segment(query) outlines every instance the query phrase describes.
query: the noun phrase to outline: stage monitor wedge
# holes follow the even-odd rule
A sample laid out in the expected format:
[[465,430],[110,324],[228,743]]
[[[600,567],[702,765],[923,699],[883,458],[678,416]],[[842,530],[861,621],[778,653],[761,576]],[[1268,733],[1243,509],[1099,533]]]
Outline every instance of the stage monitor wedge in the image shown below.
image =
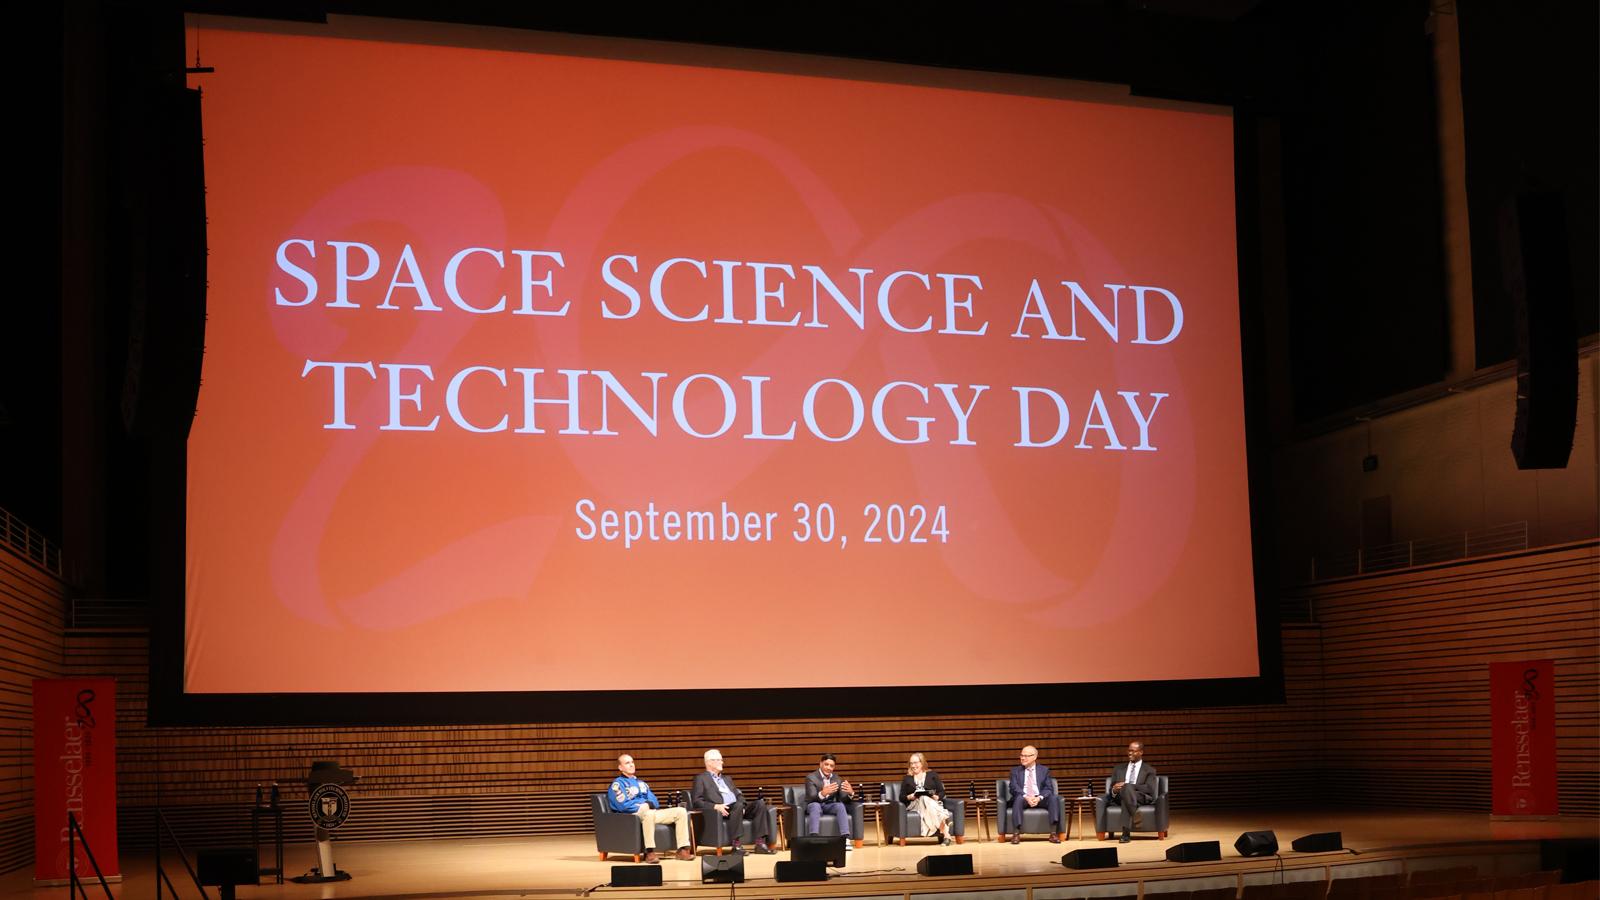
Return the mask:
[[780,883],[825,881],[828,879],[827,864],[820,860],[781,860],[775,863],[774,874],[775,880]]
[[917,864],[917,874],[924,876],[954,876],[974,874],[973,857],[969,852],[965,854],[945,854],[924,856]]
[[260,883],[256,849],[251,848],[216,848],[198,850],[197,879],[201,885],[228,886],[246,884],[254,885]]
[[1270,856],[1278,853],[1278,843],[1275,833],[1270,830],[1261,830],[1243,832],[1236,841],[1234,846],[1240,855],[1245,857]]
[[745,879],[745,855],[741,851],[724,856],[701,856],[702,884],[730,884],[743,883]]
[[790,841],[791,858],[796,861],[820,861],[836,867],[844,867],[847,862],[844,836],[827,836],[813,835],[797,837]]
[[1167,861],[1187,863],[1191,862],[1216,861],[1221,859],[1220,841],[1203,841],[1201,842],[1187,842],[1174,845],[1167,850],[1165,857]]
[[1061,857],[1061,863],[1064,867],[1077,870],[1107,868],[1114,868],[1119,866],[1118,850],[1114,848],[1085,848],[1071,851]]
[[658,865],[616,865],[611,867],[610,887],[632,887],[659,886],[663,884],[662,868]]
[[1297,852],[1329,852],[1343,850],[1342,833],[1335,831],[1309,834],[1293,840],[1291,844],[1293,850]]

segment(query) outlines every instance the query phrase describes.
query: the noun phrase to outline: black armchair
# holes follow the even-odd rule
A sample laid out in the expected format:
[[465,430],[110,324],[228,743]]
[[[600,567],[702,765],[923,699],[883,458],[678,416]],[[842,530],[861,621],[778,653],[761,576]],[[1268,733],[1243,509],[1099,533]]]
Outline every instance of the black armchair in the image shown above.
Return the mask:
[[[1123,823],[1128,820],[1127,813],[1122,807],[1119,799],[1111,796],[1112,777],[1106,777],[1104,788],[1104,793],[1095,799],[1095,817],[1097,838],[1102,840],[1123,830]],[[1169,827],[1168,808],[1168,776],[1156,775],[1156,795],[1149,804],[1141,804],[1138,811],[1144,826],[1137,830],[1141,832],[1157,832],[1162,840],[1166,839]]]
[[[844,835],[858,848],[863,845],[864,825],[864,805],[858,800],[846,802],[850,821],[842,827],[832,814],[821,815],[818,832],[823,836]],[[806,799],[806,785],[789,785],[784,787],[785,803],[793,808],[792,820],[787,823],[787,838],[791,839],[805,835]]]
[[[904,847],[908,838],[921,837],[921,821],[919,813],[902,802],[900,794],[901,784],[897,782],[885,782],[883,786],[882,800],[889,804],[884,810],[884,826],[886,838]],[[956,843],[964,843],[965,809],[965,798],[946,796],[941,801],[951,814],[950,833]]]
[[[1013,795],[1009,778],[997,779],[996,791],[998,832],[1002,839],[1011,834],[1043,834],[1048,835],[1053,833],[1050,810],[1044,805],[1023,809],[1021,823],[1013,823],[1012,818]],[[1053,778],[1040,788],[1044,795],[1055,795],[1057,788]],[[1061,813],[1063,826],[1066,820],[1064,807]]]
[[[630,813],[615,812],[610,810],[605,792],[591,794],[597,852],[601,861],[605,861],[610,853],[626,854],[631,856],[633,862],[638,863],[645,854],[641,818]],[[656,824],[655,847],[673,849],[676,844],[676,835],[673,826],[668,824]]]

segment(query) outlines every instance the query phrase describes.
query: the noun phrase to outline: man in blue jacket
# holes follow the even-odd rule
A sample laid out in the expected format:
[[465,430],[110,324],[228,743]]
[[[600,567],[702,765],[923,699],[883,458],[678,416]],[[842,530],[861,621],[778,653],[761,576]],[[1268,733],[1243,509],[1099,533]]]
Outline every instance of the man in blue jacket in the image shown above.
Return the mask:
[[1012,832],[1009,839],[1011,844],[1019,844],[1022,814],[1025,809],[1043,806],[1049,812],[1051,824],[1050,842],[1057,843],[1061,842],[1062,803],[1048,767],[1038,763],[1038,751],[1033,745],[1022,747],[1019,756],[1019,765],[1012,768],[1010,778],[1012,798]]
[[613,780],[608,791],[608,805],[612,811],[633,814],[640,818],[644,845],[646,851],[645,862],[659,863],[660,857],[655,847],[655,825],[660,822],[674,825],[677,846],[676,859],[691,860],[695,858],[690,846],[687,809],[677,806],[664,809],[646,782],[636,777],[636,764],[630,754],[622,754],[618,759],[619,777]]

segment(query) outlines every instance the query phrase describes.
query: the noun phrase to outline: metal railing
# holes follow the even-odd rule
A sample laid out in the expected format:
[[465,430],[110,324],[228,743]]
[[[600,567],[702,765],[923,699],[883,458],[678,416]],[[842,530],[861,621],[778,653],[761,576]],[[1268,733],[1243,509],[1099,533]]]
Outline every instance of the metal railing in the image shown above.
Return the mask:
[[209,896],[201,882],[194,867],[162,811],[157,808],[156,815],[155,857],[156,867],[156,900],[162,900],[163,884],[171,897],[178,898],[178,893],[164,867],[163,853],[166,841],[170,841],[182,861],[191,880],[199,891],[202,900],[209,900]]
[[63,575],[62,561],[60,548],[43,535],[4,509],[0,507],[0,540],[24,558],[58,577]]
[[1391,570],[1528,549],[1528,522],[1522,521],[1444,537],[1402,542],[1313,557],[1310,562],[1310,581],[1317,581]]
[[82,844],[82,849],[102,887],[108,900],[113,900],[109,885],[101,870],[83,833],[74,813],[68,811],[69,845],[68,850],[69,896],[70,900],[76,900],[80,895],[86,900],[88,896],[87,891],[78,875],[76,858],[78,845]]
[[141,598],[72,597],[69,602],[68,628],[81,629],[140,628],[149,626],[149,611],[147,602]]

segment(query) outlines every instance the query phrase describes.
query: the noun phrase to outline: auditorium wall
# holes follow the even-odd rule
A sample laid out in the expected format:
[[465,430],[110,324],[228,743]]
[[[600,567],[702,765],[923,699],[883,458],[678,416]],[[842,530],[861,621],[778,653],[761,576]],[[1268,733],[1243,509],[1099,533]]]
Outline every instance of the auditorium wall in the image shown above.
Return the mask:
[[32,865],[33,853],[33,794],[32,679],[59,676],[63,665],[64,588],[59,580],[4,548],[0,550],[0,873]]
[[[1319,434],[1284,439],[1273,459],[1276,515],[1285,526],[1276,529],[1278,563],[1284,584],[1308,579],[1313,556],[1324,558],[1390,542],[1429,541],[1526,522],[1529,547],[1595,537],[1600,531],[1600,445],[1596,441],[1600,391],[1600,361],[1592,337],[1580,355],[1576,428],[1572,453],[1565,469],[1518,470],[1510,446],[1516,407],[1515,366],[1503,367],[1452,388],[1441,384],[1411,397],[1394,398],[1388,407],[1359,413],[1372,421],[1355,421],[1355,413]],[[1389,539],[1363,533],[1363,503],[1387,498]],[[1377,456],[1377,469],[1364,471],[1363,458]]]
[[[1487,662],[1535,657],[1556,659],[1558,747],[1564,813],[1600,814],[1600,671],[1597,666],[1600,545],[1591,542],[1286,589],[1282,629],[1287,698],[1283,704],[1112,713],[905,718],[889,710],[865,720],[834,719],[660,722],[645,705],[595,710],[601,722],[515,726],[312,728],[149,728],[143,723],[147,699],[147,636],[141,629],[76,629],[58,630],[59,592],[33,578],[26,596],[7,594],[9,621],[38,621],[36,638],[24,651],[34,674],[108,675],[118,679],[120,839],[130,850],[150,846],[157,802],[181,837],[195,844],[244,841],[255,784],[301,775],[312,760],[335,759],[362,775],[342,839],[484,837],[586,832],[589,824],[587,792],[604,786],[621,751],[636,755],[643,775],[662,792],[687,787],[705,747],[718,746],[747,788],[798,783],[822,750],[840,753],[845,773],[866,783],[897,777],[910,750],[923,750],[956,790],[991,794],[1022,743],[1036,743],[1069,790],[1102,777],[1130,737],[1147,741],[1150,760],[1171,776],[1175,819],[1185,810],[1344,805],[1391,808],[1393,773],[1428,767],[1431,787],[1417,803],[1424,808],[1488,812]],[[6,826],[23,838],[28,817],[25,677],[8,670],[8,755],[18,776],[6,782]],[[304,816],[286,816],[289,840],[310,839]],[[28,864],[20,845],[7,853],[7,869]],[[284,788],[294,810],[304,794]]]

